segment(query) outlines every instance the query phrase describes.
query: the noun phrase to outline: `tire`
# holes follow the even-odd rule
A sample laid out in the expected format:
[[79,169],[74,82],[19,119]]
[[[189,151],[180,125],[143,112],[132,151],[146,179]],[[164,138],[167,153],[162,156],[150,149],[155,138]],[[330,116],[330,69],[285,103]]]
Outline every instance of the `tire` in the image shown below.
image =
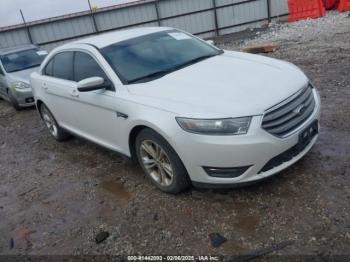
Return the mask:
[[191,186],[191,182],[184,166],[181,160],[175,151],[165,139],[153,130],[146,128],[141,131],[136,138],[135,147],[138,161],[146,175],[150,178],[153,184],[163,191],[167,193],[177,194],[187,189]]
[[53,115],[49,109],[43,104],[41,104],[40,107],[40,114],[48,130],[53,137],[59,142],[67,140],[71,136],[66,131],[59,126]]
[[13,95],[11,90],[10,89],[6,92],[8,93],[8,97],[10,101],[10,104],[14,107],[16,111],[18,111],[22,110],[22,107],[19,106],[18,102],[14,96]]

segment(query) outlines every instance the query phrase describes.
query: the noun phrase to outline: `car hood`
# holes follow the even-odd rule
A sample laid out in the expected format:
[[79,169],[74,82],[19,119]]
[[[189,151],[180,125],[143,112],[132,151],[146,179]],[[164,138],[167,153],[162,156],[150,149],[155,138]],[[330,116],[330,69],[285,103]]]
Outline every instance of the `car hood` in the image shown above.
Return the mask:
[[233,117],[259,115],[271,107],[279,103],[295,93],[308,84],[308,79],[302,71],[292,64],[282,61],[265,57],[238,52],[226,51],[223,55],[216,56],[167,75],[154,81],[128,86],[129,91],[140,100],[153,106],[187,117],[211,118],[218,117]]
[[32,73],[38,70],[40,68],[38,67],[33,67],[35,68],[30,68],[25,70],[13,72],[8,74],[9,78],[10,76],[10,81],[13,82],[19,81],[24,82],[28,84],[30,84],[30,77],[31,73]]

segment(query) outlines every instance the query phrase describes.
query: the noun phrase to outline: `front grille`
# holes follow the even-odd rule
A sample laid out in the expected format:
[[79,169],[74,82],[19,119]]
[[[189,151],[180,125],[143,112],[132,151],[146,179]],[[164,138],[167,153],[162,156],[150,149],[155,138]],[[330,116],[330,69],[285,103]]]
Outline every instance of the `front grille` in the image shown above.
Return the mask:
[[267,112],[264,116],[262,124],[262,128],[268,132],[276,136],[280,137],[284,137],[291,133],[303,124],[312,114],[315,108],[316,104],[311,85],[308,86],[308,87],[300,91],[294,95],[290,98],[284,101]]
[[298,155],[307,148],[307,147],[311,142],[314,137],[318,134],[318,121],[314,121],[313,123],[307,130],[310,130],[310,127],[314,130],[310,134],[309,132],[308,138],[306,142],[301,139],[296,145],[284,152],[268,161],[264,166],[259,172],[259,174],[266,172],[278,166],[282,165],[282,164],[291,160]]

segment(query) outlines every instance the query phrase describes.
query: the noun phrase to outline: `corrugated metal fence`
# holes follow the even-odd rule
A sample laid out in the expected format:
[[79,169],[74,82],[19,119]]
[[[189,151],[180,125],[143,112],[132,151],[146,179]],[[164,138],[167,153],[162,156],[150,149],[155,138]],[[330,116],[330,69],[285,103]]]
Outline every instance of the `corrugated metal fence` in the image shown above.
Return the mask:
[[182,29],[204,38],[208,38],[240,31],[250,27],[258,27],[265,22],[279,16],[283,16],[288,14],[288,0],[145,0],[130,4],[106,8],[92,12],[85,12],[57,18],[28,23],[10,28],[0,30],[0,47],[6,47],[23,44],[32,43],[42,46],[48,50],[69,41],[98,33],[108,32],[108,31],[140,26],[168,26]]

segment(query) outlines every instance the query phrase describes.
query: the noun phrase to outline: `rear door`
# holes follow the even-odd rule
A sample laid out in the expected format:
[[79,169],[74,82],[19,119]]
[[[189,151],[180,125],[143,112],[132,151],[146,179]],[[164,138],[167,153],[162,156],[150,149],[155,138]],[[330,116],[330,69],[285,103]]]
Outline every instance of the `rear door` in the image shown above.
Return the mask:
[[73,68],[73,63],[74,51],[65,51],[55,55],[50,61],[44,69],[43,72],[41,87],[45,94],[45,103],[53,114],[58,122],[60,126],[72,131],[76,131],[76,124],[75,109],[77,102],[78,94],[76,81],[74,83]]

